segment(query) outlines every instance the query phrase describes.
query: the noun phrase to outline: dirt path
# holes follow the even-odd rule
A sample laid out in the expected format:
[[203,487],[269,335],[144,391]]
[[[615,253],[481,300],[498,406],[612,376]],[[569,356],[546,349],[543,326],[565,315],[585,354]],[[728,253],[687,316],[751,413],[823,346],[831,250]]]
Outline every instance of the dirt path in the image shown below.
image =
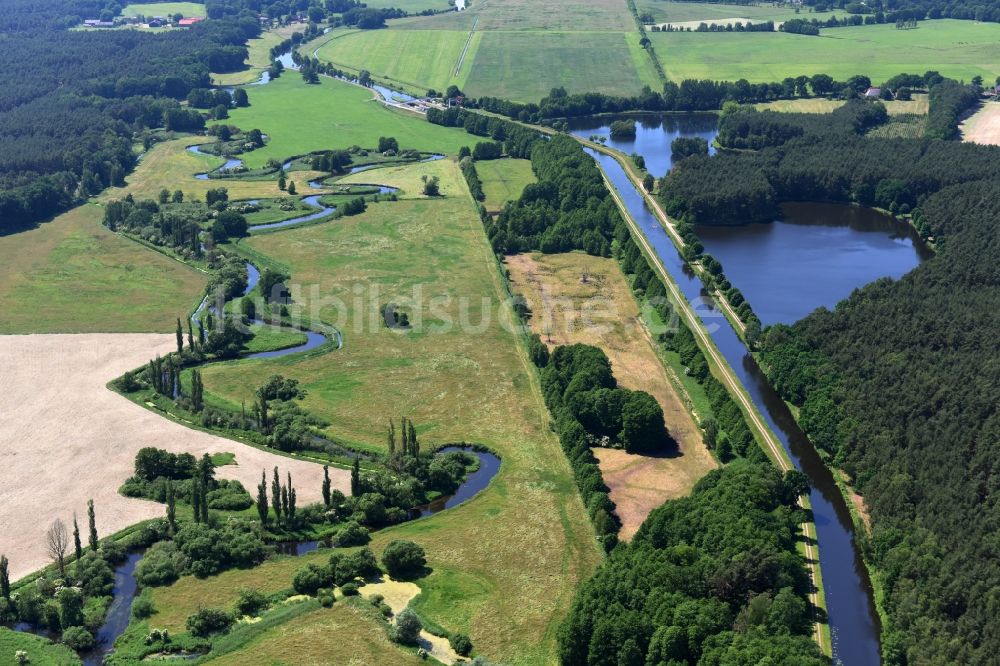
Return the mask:
[[1000,145],[1000,102],[993,101],[985,103],[981,109],[960,124],[959,128],[963,141],[987,145]]
[[[43,534],[54,519],[60,518],[69,526],[75,510],[86,528],[86,501],[94,498],[99,535],[105,536],[142,520],[163,515],[163,505],[119,496],[116,489],[132,474],[135,453],[145,445],[195,454],[229,451],[236,454],[236,465],[218,468],[219,477],[237,479],[253,494],[262,470],[278,466],[282,475],[289,470],[303,504],[320,499],[322,466],[294,460],[182,426],[134,404],[106,388],[106,383],[129,369],[140,366],[157,353],[164,355],[174,347],[174,335],[148,334],[0,335],[0,451],[0,465],[4,480],[0,487],[0,551],[9,557],[14,581],[48,563]],[[349,472],[330,468],[334,487],[349,492]]]
[[669,433],[678,442],[678,455],[659,457],[630,454],[619,449],[593,449],[622,521],[621,538],[630,539],[650,512],[667,500],[686,495],[700,478],[716,467],[715,461],[703,443],[700,431],[654,350],[653,343],[643,323],[628,284],[615,261],[576,253],[549,255],[533,253],[507,257],[507,264],[515,290],[526,298],[532,311],[531,326],[550,346],[578,343],[592,344],[603,349],[610,359],[616,379],[622,387],[649,392],[661,405]]

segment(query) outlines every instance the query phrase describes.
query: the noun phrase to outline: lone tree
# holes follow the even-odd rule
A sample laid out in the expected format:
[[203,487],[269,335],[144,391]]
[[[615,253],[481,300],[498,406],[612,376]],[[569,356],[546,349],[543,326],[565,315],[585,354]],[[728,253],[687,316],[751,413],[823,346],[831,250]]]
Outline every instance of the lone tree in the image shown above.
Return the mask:
[[440,195],[439,176],[433,176],[429,177],[425,174],[420,177],[423,183],[423,194],[427,196],[435,197]]
[[76,514],[74,511],[73,518],[73,532],[74,546],[76,561],[79,563],[82,558],[82,546],[81,537]]
[[94,503],[92,499],[88,499],[88,504],[89,541],[89,546],[93,552],[97,552],[98,548],[98,534],[96,526]]
[[271,488],[271,502],[276,518],[276,522],[280,524],[282,515],[281,486],[277,466],[274,466]]
[[168,478],[166,488],[166,516],[168,523],[170,534],[175,534],[177,530],[176,521],[176,495],[174,486],[172,480]]
[[0,597],[10,602],[10,594],[11,590],[9,572],[9,561],[5,555],[0,555]]
[[46,542],[48,554],[56,561],[59,569],[60,577],[64,577],[65,567],[65,557],[69,542],[68,535],[65,524],[60,519],[56,519],[50,526],[46,533]]
[[184,337],[183,336],[183,331],[180,319],[177,317],[176,324],[176,332],[175,330],[176,338],[177,351],[179,355],[183,350]]
[[330,508],[331,504],[331,480],[329,476],[329,467],[325,465],[323,466],[324,478],[322,485],[322,495],[325,508]]
[[415,577],[422,573],[426,564],[425,553],[422,547],[412,541],[404,540],[394,540],[387,545],[382,556],[382,562],[388,574],[398,580]]
[[351,493],[354,497],[360,494],[360,467],[359,458],[355,457],[352,468],[351,475]]
[[262,524],[266,528],[268,521],[268,505],[267,490],[266,471],[262,470],[262,478],[260,483],[257,488],[257,499],[256,501],[258,514]]

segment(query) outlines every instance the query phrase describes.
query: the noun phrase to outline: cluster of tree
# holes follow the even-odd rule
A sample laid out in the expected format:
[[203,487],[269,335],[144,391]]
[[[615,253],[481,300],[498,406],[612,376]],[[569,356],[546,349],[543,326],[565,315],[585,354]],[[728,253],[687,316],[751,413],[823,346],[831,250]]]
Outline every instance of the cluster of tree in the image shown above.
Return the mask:
[[[772,220],[779,213],[777,206],[782,201],[822,200],[876,206],[897,214],[911,214],[925,197],[945,186],[1000,176],[1000,168],[990,147],[928,139],[878,139],[859,136],[856,128],[863,130],[885,115],[881,105],[859,102],[848,104],[843,111],[806,120],[790,113],[783,122],[804,125],[806,132],[801,136],[756,152],[717,155],[710,158],[693,157],[680,163],[667,177],[660,194],[665,208],[672,217],[694,223],[722,225]],[[915,213],[914,218],[922,234],[930,236],[930,229]],[[741,117],[722,120],[724,126],[737,126],[743,121]],[[747,136],[747,140],[764,141],[765,134]],[[875,110],[855,115],[853,110]],[[727,130],[726,137],[739,135]],[[822,130],[814,129],[816,123],[822,124]]]
[[[191,90],[210,86],[209,71],[229,71],[243,66],[246,39],[260,33],[258,23],[245,17],[203,22],[191,30],[154,34],[132,31],[85,32],[60,29],[77,18],[52,21],[53,3],[16,3],[11,15],[0,18],[2,24],[16,16],[16,23],[6,30],[5,49],[14,58],[7,63],[21,73],[0,91],[0,228],[10,231],[41,221],[110,185],[119,185],[136,161],[130,147],[134,136],[156,126],[176,130],[199,129],[205,125],[201,113],[178,106]],[[73,10],[102,11],[83,1],[74,3],[61,17],[72,16]],[[33,7],[39,13],[35,21],[30,18]]]
[[615,227],[621,220],[620,212],[605,186],[600,172],[594,161],[575,140],[568,136],[558,135],[547,141],[537,143],[531,154],[532,166],[538,182],[527,185],[518,200],[504,210],[493,225],[488,226],[487,231],[495,252],[507,254],[534,249],[552,253],[581,249],[594,256],[611,256],[611,240]]
[[[922,218],[938,239],[937,255],[897,281],[882,279],[855,292],[833,311],[819,310],[792,326],[773,326],[763,337],[763,367],[780,395],[800,407],[800,422],[812,441],[827,452],[853,478],[871,517],[871,536],[861,546],[878,573],[887,620],[882,633],[883,658],[887,664],[946,663],[985,664],[995,660],[1000,640],[988,630],[996,622],[992,591],[1000,584],[1000,564],[990,553],[999,448],[994,445],[1000,431],[994,408],[1000,398],[1000,380],[993,369],[1000,298],[1000,241],[995,231],[1000,209],[1000,177],[983,170],[983,180],[942,189],[921,203]],[[1000,153],[995,149],[986,149],[995,163]]]
[[784,21],[780,26],[779,30],[787,33],[814,36],[818,36],[820,32],[819,22],[814,19],[811,21],[799,18],[795,18]]
[[503,144],[499,141],[487,141],[485,142],[477,142],[473,148],[471,156],[474,161],[500,159],[503,155]]
[[234,511],[247,510],[253,503],[251,496],[238,481],[215,478],[215,466],[207,454],[199,461],[189,454],[174,454],[152,447],[145,447],[137,453],[134,473],[119,490],[121,494],[130,497],[139,497],[167,504],[168,523],[176,530],[176,503],[178,499],[188,502],[193,507],[195,521],[207,523],[208,509]]
[[471,194],[477,202],[485,201],[485,194],[482,188],[482,182],[478,175],[475,165],[471,156],[466,156],[460,159],[460,168],[467,183]]
[[[697,32],[774,32],[775,25],[773,21],[754,22],[750,21],[746,23],[739,21],[723,24],[718,22],[708,23],[702,22],[692,31]],[[654,25],[652,29],[653,32],[692,32],[691,28],[680,27],[669,24],[664,26]]]
[[980,93],[976,87],[964,84],[951,80],[943,80],[930,88],[928,114],[925,123],[924,135],[929,138],[936,139],[954,139],[959,137],[958,125],[966,111],[978,103],[980,99]]
[[810,636],[812,611],[807,598],[811,584],[803,558],[796,550],[798,525],[807,518],[795,503],[807,489],[799,472],[788,472],[784,477],[770,465],[737,462],[710,473],[696,485],[690,496],[665,503],[650,514],[631,543],[617,547],[589,581],[583,583],[559,632],[560,661],[567,666],[582,664],[744,664],[775,663],[820,666],[830,663]]
[[678,161],[686,157],[694,155],[700,155],[707,156],[709,151],[707,139],[699,137],[678,137],[671,142],[671,155],[674,162]]
[[610,126],[610,135],[612,139],[625,138],[634,138],[636,135],[636,123],[634,119],[625,119],[621,120],[613,121]]
[[618,387],[612,372],[610,361],[601,349],[589,345],[578,344],[554,348],[541,372],[542,387],[550,411],[557,422],[566,422],[559,429],[564,430],[574,421],[583,427],[591,445],[625,449],[629,453],[660,454],[676,450],[676,444],[668,434],[660,406],[652,396],[643,391],[636,391]]
[[[805,133],[802,126],[785,121],[782,114],[768,111],[759,113],[754,107],[746,107],[732,113],[726,113],[720,121],[717,139],[719,145],[727,148],[756,150],[769,146],[778,146]],[[705,151],[698,153],[707,156],[707,146]]]
[[386,20],[405,17],[407,13],[401,9],[395,8],[381,8],[355,7],[343,13],[340,18],[339,24],[364,29],[375,29],[384,28]]
[[136,580],[143,586],[158,586],[170,584],[186,573],[201,577],[217,574],[231,568],[248,568],[258,565],[274,552],[264,541],[258,525],[247,520],[231,519],[218,528],[207,522],[193,522],[181,524],[171,538],[156,542],[144,555],[136,567],[135,574]]
[[533,146],[543,139],[538,132],[503,119],[472,112],[460,107],[452,107],[445,110],[430,108],[427,112],[427,122],[450,127],[463,127],[467,133],[491,138],[495,141],[502,141],[504,150],[508,156],[516,158],[531,158]]

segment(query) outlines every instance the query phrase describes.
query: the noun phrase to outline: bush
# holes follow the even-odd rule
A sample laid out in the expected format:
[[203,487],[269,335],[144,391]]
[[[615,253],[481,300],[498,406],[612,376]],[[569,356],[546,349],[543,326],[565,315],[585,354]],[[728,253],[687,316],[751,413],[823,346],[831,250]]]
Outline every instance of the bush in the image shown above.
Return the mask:
[[93,635],[86,629],[80,626],[73,626],[64,630],[62,636],[62,642],[74,650],[81,651],[90,650],[95,644],[95,640]]
[[422,572],[426,564],[425,553],[422,547],[410,541],[402,540],[394,540],[388,544],[382,555],[382,562],[389,575],[397,579],[404,579],[418,575]]
[[135,571],[135,579],[144,587],[166,585],[176,580],[186,568],[188,560],[177,548],[173,542],[159,542],[149,549],[137,565]]
[[412,646],[417,644],[419,634],[423,627],[422,623],[416,613],[407,607],[398,615],[393,633],[393,639],[399,644]]
[[293,588],[297,593],[315,596],[320,588],[329,587],[333,584],[333,576],[329,568],[324,568],[314,564],[310,564],[296,571],[293,580]]
[[251,616],[257,616],[269,606],[269,602],[268,597],[259,590],[252,588],[240,588],[238,600],[234,603],[233,612],[236,617]]
[[155,607],[148,595],[143,594],[136,598],[132,606],[131,613],[134,619],[146,619],[153,615],[155,611]]
[[461,656],[470,656],[473,646],[471,640],[467,635],[458,633],[460,634],[452,634],[449,638],[449,642],[453,650]]
[[319,595],[318,594],[318,599],[321,605],[326,608],[329,608],[333,606],[335,602],[335,598],[332,591],[321,591]]
[[233,622],[233,617],[224,610],[216,608],[201,608],[194,614],[187,618],[186,625],[191,634],[198,637],[207,637],[215,633],[224,633],[228,631]]
[[334,541],[337,546],[344,547],[349,547],[365,545],[370,541],[370,536],[369,531],[355,521],[349,521],[337,532]]
[[357,583],[350,582],[341,586],[341,591],[344,596],[355,596],[359,594],[359,589]]

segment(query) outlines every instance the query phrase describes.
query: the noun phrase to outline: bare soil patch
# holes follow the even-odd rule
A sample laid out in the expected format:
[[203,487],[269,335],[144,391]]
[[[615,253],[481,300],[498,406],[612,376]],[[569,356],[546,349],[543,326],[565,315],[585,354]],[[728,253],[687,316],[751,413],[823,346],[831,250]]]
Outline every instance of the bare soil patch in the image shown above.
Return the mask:
[[987,102],[981,109],[960,124],[959,128],[963,141],[987,145],[1000,145],[1000,102]]
[[[230,440],[187,428],[146,410],[106,388],[107,381],[143,364],[152,356],[170,352],[175,344],[173,335],[146,334],[0,335],[0,445],[0,469],[5,470],[0,490],[0,549],[11,561],[11,577],[16,580],[48,563],[43,535],[51,522],[59,517],[69,525],[75,510],[86,529],[86,501],[95,500],[98,532],[103,537],[142,520],[164,515],[164,505],[120,496],[116,490],[132,473],[135,454],[141,447],[150,446],[197,455],[228,451],[236,454],[236,463],[218,468],[218,477],[239,480],[252,494],[263,470],[278,466],[281,474],[289,471],[303,503],[319,500],[323,473],[320,465],[279,456]],[[349,492],[349,472],[331,468],[333,486]]]
[[531,326],[550,346],[585,342],[602,348],[610,358],[617,381],[624,387],[648,392],[655,397],[663,409],[668,430],[678,443],[678,454],[671,457],[655,457],[630,454],[618,450],[594,449],[622,522],[621,538],[630,539],[651,510],[666,500],[686,495],[697,480],[718,465],[702,442],[701,433],[655,352],[628,284],[614,260],[571,253],[556,255],[525,254],[508,257],[507,263],[516,291],[525,297],[532,311]]

